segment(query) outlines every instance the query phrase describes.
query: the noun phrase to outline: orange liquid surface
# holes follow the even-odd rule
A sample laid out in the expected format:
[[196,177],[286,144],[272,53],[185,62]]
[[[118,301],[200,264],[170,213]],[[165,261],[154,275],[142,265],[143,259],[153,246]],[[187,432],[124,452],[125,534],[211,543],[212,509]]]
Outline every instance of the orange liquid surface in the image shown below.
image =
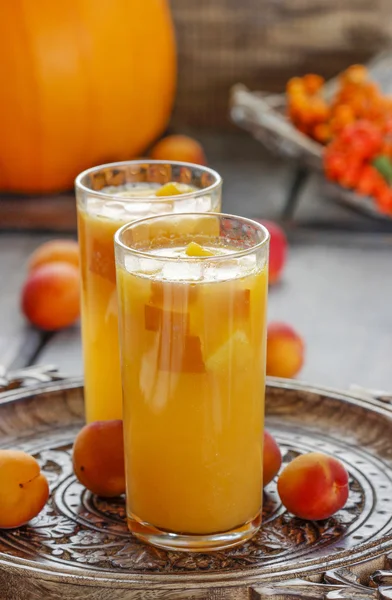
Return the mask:
[[124,392],[124,423],[127,483],[127,509],[129,518],[133,516],[156,527],[178,533],[208,534],[231,530],[253,519],[260,512],[262,501],[262,449],[264,409],[267,274],[265,269],[225,280],[186,282],[154,279],[119,268],[117,274],[121,308],[122,365]]

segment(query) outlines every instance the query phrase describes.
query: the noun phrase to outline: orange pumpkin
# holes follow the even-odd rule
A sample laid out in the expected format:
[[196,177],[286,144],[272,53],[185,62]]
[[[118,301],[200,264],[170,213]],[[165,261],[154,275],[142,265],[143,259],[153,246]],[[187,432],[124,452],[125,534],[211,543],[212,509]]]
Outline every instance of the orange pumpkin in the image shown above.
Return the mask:
[[141,153],[164,129],[170,114],[174,95],[176,70],[174,34],[168,6],[165,0],[10,0],[0,23],[0,68],[2,82],[0,96],[0,190],[30,193],[52,192],[70,189],[77,174],[88,167],[105,162],[132,158]]

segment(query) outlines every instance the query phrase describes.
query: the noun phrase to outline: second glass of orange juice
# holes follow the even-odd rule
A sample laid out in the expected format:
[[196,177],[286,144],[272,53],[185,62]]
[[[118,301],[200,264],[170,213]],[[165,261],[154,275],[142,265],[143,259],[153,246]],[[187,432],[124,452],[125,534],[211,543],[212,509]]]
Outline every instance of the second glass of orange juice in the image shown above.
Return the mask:
[[116,233],[117,284],[119,297],[120,335],[124,405],[123,413],[127,492],[127,517],[130,530],[141,539],[164,548],[204,551],[237,545],[250,537],[259,529],[261,519],[266,319],[269,233],[263,226],[247,219],[219,214],[183,214],[152,217],[126,225]]
[[76,189],[78,216],[78,232],[81,255],[82,281],[82,327],[86,416],[87,422],[122,418],[122,397],[119,352],[115,262],[114,257],[114,232],[126,223],[145,216],[163,213],[220,211],[222,181],[219,175],[209,168],[185,163],[150,161],[132,161],[98,166],[82,173],[76,179]]

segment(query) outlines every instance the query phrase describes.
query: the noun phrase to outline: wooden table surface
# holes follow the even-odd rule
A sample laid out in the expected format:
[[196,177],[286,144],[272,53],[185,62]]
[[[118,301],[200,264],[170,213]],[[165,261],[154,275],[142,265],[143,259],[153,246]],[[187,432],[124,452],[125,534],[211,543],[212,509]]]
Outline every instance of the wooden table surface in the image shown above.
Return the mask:
[[[281,320],[291,324],[302,334],[306,344],[306,360],[299,379],[345,390],[352,384],[392,391],[392,232],[375,233],[367,219],[338,206],[322,195],[317,180],[312,180],[303,194],[294,227],[289,230],[290,247],[288,261],[282,283],[269,291],[269,320]],[[52,232],[2,232],[0,236],[0,364],[8,369],[33,364],[55,363],[65,375],[82,375],[82,363],[79,326],[45,337],[28,326],[19,312],[20,291],[24,278],[27,257],[40,243],[59,235]],[[206,135],[202,137],[212,166],[219,170],[224,179],[224,211],[252,217],[277,218],[282,208],[292,174],[292,168],[265,154],[260,145],[245,135],[228,134],[217,136]],[[358,232],[346,231],[354,227]]]

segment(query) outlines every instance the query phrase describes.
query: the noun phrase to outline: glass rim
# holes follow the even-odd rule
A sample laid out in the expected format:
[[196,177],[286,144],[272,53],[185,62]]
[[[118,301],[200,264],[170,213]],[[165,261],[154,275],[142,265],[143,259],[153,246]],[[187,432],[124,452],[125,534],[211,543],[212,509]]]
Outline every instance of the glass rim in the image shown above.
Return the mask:
[[[169,262],[177,262],[181,260],[196,262],[200,261],[205,262],[221,262],[238,258],[251,254],[260,250],[267,245],[271,237],[268,229],[261,223],[252,219],[226,213],[207,212],[189,212],[187,213],[164,213],[157,215],[153,215],[132,221],[125,224],[115,232],[114,239],[114,245],[137,257],[152,259],[156,261]],[[261,241],[249,248],[246,248],[229,254],[206,256],[189,256],[185,259],[184,257],[166,256],[160,256],[147,251],[143,251],[132,248],[127,245],[120,239],[124,231],[136,227],[149,221],[156,220],[165,217],[173,218],[186,217],[215,217],[235,219],[253,226],[264,233],[264,237]]]
[[186,199],[198,197],[214,191],[222,186],[223,180],[219,173],[209,167],[192,163],[179,161],[144,159],[137,159],[135,160],[121,161],[102,164],[85,170],[78,174],[74,183],[76,188],[88,194],[97,196],[103,199],[119,201],[119,198],[112,193],[106,193],[99,190],[94,190],[85,185],[82,180],[85,176],[96,173],[104,169],[113,168],[122,168],[127,166],[148,164],[149,165],[162,165],[181,166],[194,169],[196,168],[213,176],[215,180],[212,184],[204,188],[197,189],[196,191],[173,195],[148,198],[145,196],[131,196],[128,198],[122,195],[121,201],[128,200],[137,202],[160,203],[175,201],[183,198]]

